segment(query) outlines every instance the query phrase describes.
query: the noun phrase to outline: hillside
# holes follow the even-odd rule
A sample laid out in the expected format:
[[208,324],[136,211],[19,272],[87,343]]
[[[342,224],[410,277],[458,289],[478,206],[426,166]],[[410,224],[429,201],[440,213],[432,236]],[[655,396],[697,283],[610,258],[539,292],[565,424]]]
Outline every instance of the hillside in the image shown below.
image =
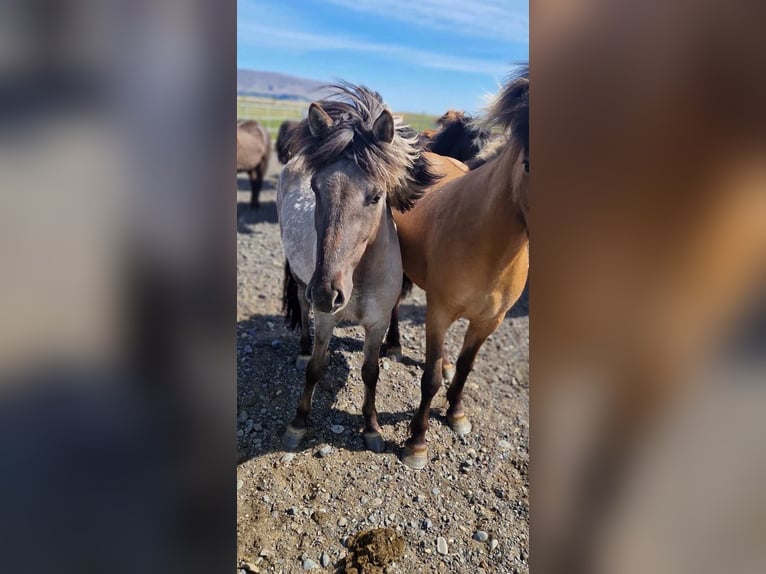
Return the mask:
[[301,101],[312,101],[321,98],[321,90],[317,90],[327,82],[302,78],[274,72],[237,69],[237,94],[242,95]]

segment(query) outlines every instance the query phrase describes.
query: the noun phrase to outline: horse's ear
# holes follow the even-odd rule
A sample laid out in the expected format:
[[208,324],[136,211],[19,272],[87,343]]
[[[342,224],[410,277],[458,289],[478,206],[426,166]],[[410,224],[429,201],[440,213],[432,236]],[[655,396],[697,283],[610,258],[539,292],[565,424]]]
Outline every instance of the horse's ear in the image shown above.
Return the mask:
[[379,117],[375,121],[372,128],[373,134],[378,141],[382,141],[386,143],[390,143],[393,141],[395,130],[394,119],[390,111],[386,110],[383,110]]
[[322,109],[320,105],[316,103],[312,103],[309,108],[308,113],[308,123],[311,135],[314,137],[321,137],[333,126],[333,119]]

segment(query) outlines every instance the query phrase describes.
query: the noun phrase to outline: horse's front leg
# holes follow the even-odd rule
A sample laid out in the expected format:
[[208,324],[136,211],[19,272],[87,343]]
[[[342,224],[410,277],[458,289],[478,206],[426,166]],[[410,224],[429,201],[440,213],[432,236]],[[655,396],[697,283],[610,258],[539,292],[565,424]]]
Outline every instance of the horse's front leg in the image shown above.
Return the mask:
[[425,467],[427,462],[427,456],[426,435],[429,425],[428,421],[432,399],[442,385],[442,359],[445,334],[452,321],[438,305],[429,300],[427,304],[426,319],[426,360],[421,381],[421,401],[418,409],[410,425],[411,435],[407,440],[401,454],[401,459],[404,464],[412,469],[419,470]]
[[328,351],[333,329],[336,321],[333,315],[321,313],[315,313],[315,334],[312,355],[306,368],[304,390],[297,409],[297,413],[293,421],[289,424],[283,437],[283,447],[287,450],[294,450],[298,447],[306,432],[307,421],[311,408],[313,395],[316,384],[326,372],[329,360]]
[[251,200],[250,205],[251,209],[255,210],[260,209],[259,196],[263,180],[266,174],[262,164],[248,171],[251,187]]
[[460,436],[470,433],[472,427],[464,412],[462,401],[464,386],[468,376],[472,369],[475,358],[480,348],[490,334],[495,331],[502,321],[504,314],[489,323],[479,323],[475,321],[471,321],[465,335],[462,347],[458,359],[454,377],[448,389],[447,394],[449,405],[447,412],[447,421],[451,429]]
[[376,386],[379,378],[379,355],[384,335],[388,324],[384,321],[366,328],[364,350],[364,360],[362,368],[362,377],[365,387],[364,403],[362,408],[365,424],[363,437],[365,446],[368,450],[378,453],[384,450],[384,442],[381,435],[381,430],[377,418],[375,403]]

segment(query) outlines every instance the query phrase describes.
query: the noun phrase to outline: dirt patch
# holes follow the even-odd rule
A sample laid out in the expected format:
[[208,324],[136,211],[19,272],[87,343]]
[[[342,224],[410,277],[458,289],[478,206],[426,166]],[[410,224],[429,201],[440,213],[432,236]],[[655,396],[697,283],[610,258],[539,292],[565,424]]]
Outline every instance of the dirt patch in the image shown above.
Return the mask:
[[391,528],[378,528],[365,531],[349,538],[347,542],[348,554],[345,560],[344,574],[384,574],[388,565],[397,561],[404,555],[405,543],[404,538]]

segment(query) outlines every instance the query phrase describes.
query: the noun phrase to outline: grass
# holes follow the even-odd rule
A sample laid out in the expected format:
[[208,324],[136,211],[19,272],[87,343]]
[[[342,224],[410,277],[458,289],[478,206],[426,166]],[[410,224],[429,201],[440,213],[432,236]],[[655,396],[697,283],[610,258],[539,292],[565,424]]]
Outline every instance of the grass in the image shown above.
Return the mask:
[[[274,136],[277,132],[282,122],[286,120],[300,120],[304,118],[308,107],[308,103],[260,98],[237,96],[237,119],[257,119]],[[399,114],[403,117],[405,123],[419,131],[434,128],[437,117],[426,114],[421,114],[403,112]]]

